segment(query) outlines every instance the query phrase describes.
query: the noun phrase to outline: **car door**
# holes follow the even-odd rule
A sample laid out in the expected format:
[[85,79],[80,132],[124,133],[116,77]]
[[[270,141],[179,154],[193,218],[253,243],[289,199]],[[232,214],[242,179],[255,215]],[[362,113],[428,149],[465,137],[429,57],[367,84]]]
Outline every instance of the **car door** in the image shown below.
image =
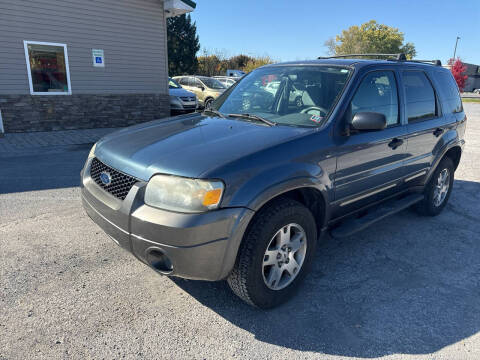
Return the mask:
[[361,81],[349,105],[345,121],[350,122],[356,113],[365,112],[377,112],[385,115],[387,122],[387,126],[384,130],[351,132],[349,136],[342,136],[338,150],[337,165],[334,184],[336,202],[341,207],[356,203],[364,204],[375,199],[374,194],[385,194],[396,191],[399,181],[404,175],[403,161],[406,155],[406,145],[405,141],[406,129],[400,111],[400,101],[398,89],[397,73],[393,70],[376,70],[367,73]]
[[438,95],[428,74],[422,70],[410,69],[408,70],[403,70],[401,76],[403,89],[405,100],[405,112],[408,123],[407,146],[407,153],[408,157],[405,162],[407,179],[412,180],[418,177],[425,175],[432,165],[434,158],[434,152],[438,142],[441,140],[443,133],[447,131],[449,124],[455,124],[455,116],[451,113],[442,113],[439,100]]

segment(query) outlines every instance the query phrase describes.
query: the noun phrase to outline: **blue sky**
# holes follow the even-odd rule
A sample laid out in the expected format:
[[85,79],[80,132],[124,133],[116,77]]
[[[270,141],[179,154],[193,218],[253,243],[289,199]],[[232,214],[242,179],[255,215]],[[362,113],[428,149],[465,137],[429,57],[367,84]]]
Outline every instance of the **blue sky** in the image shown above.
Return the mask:
[[192,14],[192,19],[196,21],[202,49],[219,50],[230,56],[241,53],[253,55],[268,55],[278,61],[309,59],[328,54],[323,44],[327,39],[340,33],[343,29],[366,22],[372,19],[390,26],[396,27],[405,34],[405,41],[415,43],[418,59],[439,59],[445,62],[453,56],[456,36],[461,36],[456,53],[466,62],[480,64],[480,0],[338,0],[334,1],[312,0],[234,0],[197,0],[197,7]]

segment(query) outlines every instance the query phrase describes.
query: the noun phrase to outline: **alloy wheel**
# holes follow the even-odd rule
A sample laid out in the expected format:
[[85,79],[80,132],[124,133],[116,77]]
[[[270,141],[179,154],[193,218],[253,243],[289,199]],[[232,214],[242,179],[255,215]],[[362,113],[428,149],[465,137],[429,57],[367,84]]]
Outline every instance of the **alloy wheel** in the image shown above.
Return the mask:
[[280,290],[288,286],[298,275],[305,259],[307,247],[307,240],[305,230],[299,225],[294,223],[290,223],[277,231],[270,241],[265,252],[262,265],[263,277],[266,286],[273,290]]
[[450,184],[450,175],[449,170],[446,168],[439,173],[435,187],[433,197],[434,204],[437,208],[438,207],[442,204],[446,197],[448,193]]

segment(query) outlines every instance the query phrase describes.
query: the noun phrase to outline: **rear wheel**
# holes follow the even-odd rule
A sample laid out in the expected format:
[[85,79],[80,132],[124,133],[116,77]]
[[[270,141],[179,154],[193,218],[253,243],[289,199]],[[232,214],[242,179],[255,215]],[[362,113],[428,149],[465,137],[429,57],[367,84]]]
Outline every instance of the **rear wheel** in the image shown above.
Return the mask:
[[317,235],[315,219],[309,210],[298,202],[288,199],[280,199],[269,205],[257,214],[243,239],[234,269],[227,280],[234,293],[247,303],[262,308],[271,308],[285,301],[291,297],[306,274],[315,252],[316,239]]
[[425,189],[425,199],[417,205],[417,209],[422,215],[434,216],[439,214],[447,204],[453,187],[454,175],[454,165],[452,161],[449,157],[445,157],[437,167]]

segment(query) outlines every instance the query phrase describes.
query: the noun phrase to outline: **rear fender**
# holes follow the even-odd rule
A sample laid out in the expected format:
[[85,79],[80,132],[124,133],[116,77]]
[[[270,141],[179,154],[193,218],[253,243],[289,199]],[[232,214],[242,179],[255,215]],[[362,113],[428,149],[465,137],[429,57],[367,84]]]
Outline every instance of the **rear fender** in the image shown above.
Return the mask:
[[449,131],[443,137],[441,142],[438,143],[439,149],[435,151],[436,155],[431,167],[425,179],[424,184],[427,184],[430,180],[437,167],[448,151],[454,147],[459,146],[463,150],[464,145],[465,141],[458,138],[455,131]]

